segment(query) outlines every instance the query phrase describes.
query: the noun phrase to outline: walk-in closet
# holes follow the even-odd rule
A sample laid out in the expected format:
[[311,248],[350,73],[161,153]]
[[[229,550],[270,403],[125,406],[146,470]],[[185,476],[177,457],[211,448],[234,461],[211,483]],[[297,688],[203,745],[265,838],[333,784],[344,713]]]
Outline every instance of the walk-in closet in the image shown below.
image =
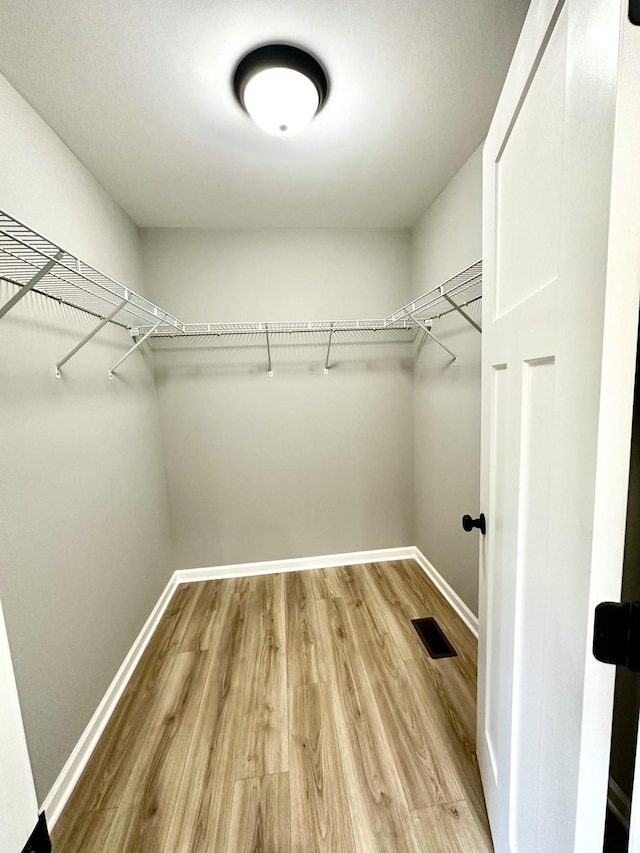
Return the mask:
[[[575,839],[604,834],[614,669],[591,655],[592,612],[600,599],[618,600],[623,555],[604,578],[596,555],[606,540],[616,556],[624,543],[633,379],[630,367],[609,382],[623,348],[635,356],[635,291],[627,276],[633,249],[614,225],[633,206],[625,145],[632,136],[637,26],[624,1],[478,0],[203,3],[7,0],[0,13],[0,853],[196,853],[569,850]],[[551,591],[575,589],[564,626]],[[595,32],[607,47],[596,70],[585,59]],[[629,790],[618,819],[634,852]],[[558,330],[571,306],[581,316],[561,344]],[[555,531],[564,503],[578,503],[564,533]],[[563,751],[557,783],[548,780],[553,751]],[[628,432],[607,432],[606,406]],[[607,504],[607,526],[601,533],[595,508]],[[576,572],[589,550],[592,572]],[[571,445],[572,417],[584,425]],[[561,681],[568,695],[551,702]]]

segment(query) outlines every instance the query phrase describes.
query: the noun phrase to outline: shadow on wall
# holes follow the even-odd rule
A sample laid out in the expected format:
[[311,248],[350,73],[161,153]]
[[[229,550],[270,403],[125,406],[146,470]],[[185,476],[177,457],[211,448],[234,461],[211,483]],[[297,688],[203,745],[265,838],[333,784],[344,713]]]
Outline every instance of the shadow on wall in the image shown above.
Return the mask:
[[314,333],[271,335],[268,350],[265,336],[239,335],[230,340],[229,336],[162,339],[153,344],[158,379],[170,376],[229,374],[234,375],[267,373],[269,366],[269,356],[274,373],[323,373],[326,365],[330,371],[337,369],[350,372],[381,371],[413,371],[413,335],[393,333],[378,333],[378,339],[372,341],[370,332],[359,336],[349,332],[347,341],[335,335],[329,350],[327,336]]

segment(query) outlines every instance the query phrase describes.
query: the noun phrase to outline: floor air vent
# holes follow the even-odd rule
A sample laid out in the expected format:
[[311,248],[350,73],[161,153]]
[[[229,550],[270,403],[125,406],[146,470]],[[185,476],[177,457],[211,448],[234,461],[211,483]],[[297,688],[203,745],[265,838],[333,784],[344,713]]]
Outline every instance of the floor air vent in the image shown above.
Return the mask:
[[457,656],[457,653],[451,645],[442,631],[434,617],[426,617],[428,618],[415,619],[411,620],[421,640],[427,651],[432,658],[437,659],[446,657]]

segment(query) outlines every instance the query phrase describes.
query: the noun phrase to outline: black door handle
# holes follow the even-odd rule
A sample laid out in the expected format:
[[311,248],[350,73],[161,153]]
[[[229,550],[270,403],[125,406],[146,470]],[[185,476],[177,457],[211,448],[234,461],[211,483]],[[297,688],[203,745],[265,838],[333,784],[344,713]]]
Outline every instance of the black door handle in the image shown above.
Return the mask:
[[463,528],[466,532],[470,532],[473,528],[478,528],[484,536],[486,533],[486,522],[484,514],[482,512],[479,517],[480,518],[474,519],[469,515],[464,515],[462,519],[462,524]]

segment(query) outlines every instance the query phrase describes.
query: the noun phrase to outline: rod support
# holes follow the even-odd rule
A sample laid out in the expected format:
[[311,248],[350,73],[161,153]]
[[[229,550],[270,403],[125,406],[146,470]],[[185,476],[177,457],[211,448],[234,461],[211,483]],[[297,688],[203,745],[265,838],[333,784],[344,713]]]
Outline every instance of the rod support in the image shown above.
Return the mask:
[[162,321],[160,319],[152,328],[148,330],[146,334],[130,348],[120,360],[113,366],[109,372],[109,379],[113,379],[116,369],[136,350],[154,333]]

